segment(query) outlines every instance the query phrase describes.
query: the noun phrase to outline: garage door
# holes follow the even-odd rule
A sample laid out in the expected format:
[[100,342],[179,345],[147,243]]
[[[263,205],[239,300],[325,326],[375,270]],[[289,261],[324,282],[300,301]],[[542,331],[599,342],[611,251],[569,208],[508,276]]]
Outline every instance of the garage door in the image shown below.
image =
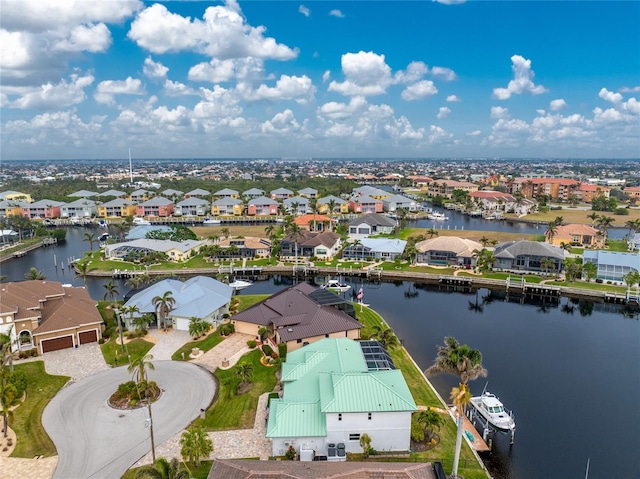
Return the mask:
[[98,341],[97,336],[97,332],[94,330],[91,331],[79,332],[79,342],[80,344],[84,344]]
[[42,349],[44,353],[73,347],[73,341],[72,336],[67,336],[58,338],[45,340],[41,341]]

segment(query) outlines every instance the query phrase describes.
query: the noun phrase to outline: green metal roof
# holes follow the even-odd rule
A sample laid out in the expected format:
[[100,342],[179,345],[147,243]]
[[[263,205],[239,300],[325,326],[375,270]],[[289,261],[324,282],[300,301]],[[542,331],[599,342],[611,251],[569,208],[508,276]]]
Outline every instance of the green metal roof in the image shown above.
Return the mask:
[[326,436],[326,428],[325,415],[321,413],[320,406],[318,401],[310,403],[290,403],[286,402],[281,399],[272,399],[270,409],[266,437],[303,437]]

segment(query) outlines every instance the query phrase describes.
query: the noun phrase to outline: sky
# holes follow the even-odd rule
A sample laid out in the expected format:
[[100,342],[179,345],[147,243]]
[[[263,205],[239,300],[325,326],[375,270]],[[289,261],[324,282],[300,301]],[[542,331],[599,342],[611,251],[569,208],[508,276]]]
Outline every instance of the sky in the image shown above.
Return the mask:
[[149,2],[137,0],[0,0],[0,160],[126,158],[130,147],[133,158],[305,158],[312,157],[427,158],[459,157],[573,158],[640,158],[640,1],[392,1],[303,1]]

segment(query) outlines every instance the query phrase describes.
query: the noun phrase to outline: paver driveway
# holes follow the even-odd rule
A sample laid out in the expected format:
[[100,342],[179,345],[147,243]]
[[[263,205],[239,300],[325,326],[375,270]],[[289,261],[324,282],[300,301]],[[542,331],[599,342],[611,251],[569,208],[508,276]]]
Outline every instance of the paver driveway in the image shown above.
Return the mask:
[[[147,408],[125,411],[112,409],[107,403],[108,397],[116,390],[118,385],[130,379],[131,375],[124,366],[90,376],[60,391],[44,410],[42,420],[44,427],[56,446],[60,458],[53,477],[63,479],[103,478],[108,479],[121,477],[123,473],[151,449],[149,429],[145,427]],[[186,362],[154,361],[155,371],[149,371],[148,376],[157,383],[164,391],[160,398],[152,407],[155,443],[159,444],[182,430],[205,409],[209,406],[215,391],[215,384],[210,374],[202,368]]]

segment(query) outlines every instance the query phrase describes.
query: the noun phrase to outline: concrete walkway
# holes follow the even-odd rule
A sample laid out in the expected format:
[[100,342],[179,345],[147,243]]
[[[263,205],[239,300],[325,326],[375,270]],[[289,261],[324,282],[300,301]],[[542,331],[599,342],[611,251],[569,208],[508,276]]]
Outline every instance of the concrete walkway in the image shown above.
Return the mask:
[[171,360],[171,356],[181,347],[192,339],[188,332],[178,330],[170,329],[166,332],[160,329],[150,329],[147,334],[151,336],[157,341],[148,353],[153,356],[153,360]]
[[229,360],[229,367],[233,366],[245,352],[249,350],[247,347],[247,341],[255,339],[255,336],[241,333],[234,333],[226,338],[219,344],[192,362],[206,369],[213,374],[217,368],[222,366],[223,359]]

